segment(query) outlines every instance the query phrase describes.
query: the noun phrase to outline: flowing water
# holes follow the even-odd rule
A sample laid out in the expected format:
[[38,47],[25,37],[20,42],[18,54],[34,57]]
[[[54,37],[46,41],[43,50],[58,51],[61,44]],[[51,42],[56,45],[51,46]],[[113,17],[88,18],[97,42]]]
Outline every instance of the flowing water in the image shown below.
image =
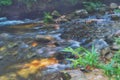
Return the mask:
[[[59,52],[60,51],[56,52],[55,51],[63,49],[67,46],[66,45],[70,46],[72,43],[72,46],[75,42],[74,43],[67,41],[70,40],[70,39],[78,41],[78,44],[83,45],[89,44],[92,40],[100,38],[104,38],[110,34],[113,34],[116,30],[120,29],[119,26],[119,21],[111,21],[109,15],[104,15],[106,16],[102,16],[101,19],[98,19],[94,16],[84,19],[76,19],[62,24],[58,24],[60,25],[60,29],[56,29],[54,28],[54,24],[51,26],[50,24],[49,26],[42,23],[38,20],[16,21],[17,20],[9,21],[10,20],[0,22],[0,68],[0,75],[1,75],[0,79],[7,80],[8,80],[7,77],[15,76],[14,77],[14,78],[17,77],[23,80],[30,76],[37,73],[40,74],[38,70],[39,70],[44,73],[47,73],[62,70],[71,66],[67,65],[66,66],[66,62],[61,60],[56,59],[56,58],[63,59],[67,56],[65,55],[57,57],[56,56]],[[50,42],[52,45],[49,44],[49,42],[39,41],[36,40],[37,35],[50,35],[56,39],[50,40]],[[54,42],[58,43],[56,45],[51,43]],[[48,68],[44,69],[42,69],[46,67]],[[14,79],[12,80],[16,80],[18,79]],[[57,35],[57,37],[54,36]]]

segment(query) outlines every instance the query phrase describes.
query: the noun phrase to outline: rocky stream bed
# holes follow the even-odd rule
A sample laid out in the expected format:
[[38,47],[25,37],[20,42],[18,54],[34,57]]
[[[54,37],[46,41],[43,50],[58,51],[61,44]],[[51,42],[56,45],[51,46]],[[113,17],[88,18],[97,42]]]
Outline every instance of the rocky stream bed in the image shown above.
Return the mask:
[[[113,40],[113,36],[120,36],[120,15],[118,14],[109,14],[107,11],[106,14],[102,15],[98,18],[97,14],[89,16],[85,18],[77,18],[69,20],[67,20],[61,23],[48,24],[44,24],[42,21],[38,20],[8,20],[6,17],[0,18],[0,80],[108,80],[108,77],[104,75],[103,74],[102,70],[96,69],[92,71],[89,73],[84,73],[78,69],[71,69],[71,67],[70,62],[65,59],[73,56],[69,53],[65,53],[61,51],[67,47],[77,48],[78,47],[83,46],[87,48],[89,48],[93,45],[95,45],[95,47],[105,58],[109,60],[113,55],[112,50],[111,52],[111,47],[114,41]],[[64,17],[64,19],[68,18]]]

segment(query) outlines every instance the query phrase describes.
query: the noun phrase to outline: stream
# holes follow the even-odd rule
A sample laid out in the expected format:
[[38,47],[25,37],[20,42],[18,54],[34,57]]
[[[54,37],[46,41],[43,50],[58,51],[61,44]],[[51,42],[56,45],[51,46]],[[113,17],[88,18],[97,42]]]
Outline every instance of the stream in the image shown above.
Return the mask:
[[[61,51],[62,50],[67,47],[77,48],[78,47],[83,46],[89,48],[94,40],[104,39],[105,41],[107,36],[111,35],[120,29],[120,25],[119,20],[112,20],[111,17],[113,15],[118,15],[116,14],[106,14],[98,18],[95,16],[89,16],[88,18],[80,19],[82,18],[74,19],[72,20],[64,23],[58,24],[45,24],[43,23],[39,20],[8,20],[6,17],[0,18],[0,68],[0,80],[9,80],[9,78],[12,80],[26,80],[27,77],[27,80],[37,80],[48,73],[51,73],[56,72],[62,70],[68,69],[71,67],[69,62],[64,59],[69,58],[73,56],[69,53],[67,54]],[[31,69],[35,71],[26,72]],[[56,26],[60,27],[58,28],[60,29],[56,29]],[[46,79],[44,80],[47,80],[47,76]]]

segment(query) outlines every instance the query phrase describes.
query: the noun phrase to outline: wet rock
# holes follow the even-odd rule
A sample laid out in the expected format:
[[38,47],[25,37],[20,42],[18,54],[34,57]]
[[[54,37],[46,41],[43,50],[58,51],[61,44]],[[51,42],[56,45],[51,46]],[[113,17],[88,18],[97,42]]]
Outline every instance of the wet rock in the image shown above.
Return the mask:
[[113,35],[116,37],[119,37],[120,35],[120,30],[116,31]]
[[82,18],[88,17],[88,13],[87,10],[83,9],[75,11],[75,15],[80,16]]
[[7,49],[7,47],[5,46],[1,46],[3,47],[0,47],[1,54],[3,52],[4,53]]
[[57,11],[55,10],[50,14],[54,17],[52,18],[56,18],[60,17],[60,13]]
[[[70,53],[58,52],[60,53],[58,53],[54,55],[57,59],[61,61],[62,60],[69,58],[73,58],[74,56]],[[68,60],[68,62],[69,62],[69,61]],[[66,61],[66,63],[67,63],[67,62]]]
[[85,76],[83,72],[79,70],[63,70],[65,71],[61,71],[65,74],[68,74],[72,77],[68,80],[88,80]]
[[36,35],[35,39],[39,42],[45,42],[43,43],[49,42],[55,39],[54,38],[54,37],[50,35]]
[[[23,42],[19,45],[19,48],[24,49],[28,48],[29,46],[29,45]],[[16,44],[15,43],[15,45],[16,45]]]
[[115,43],[111,46],[112,51],[113,50],[116,51],[120,50],[120,45]]
[[4,59],[3,58],[3,56],[0,56],[0,60]]
[[111,15],[111,20],[120,20],[120,15],[114,14]]
[[102,39],[98,40],[96,40],[94,44],[95,48],[100,54],[100,55],[106,59],[108,59],[108,60],[112,58],[113,56],[112,52],[111,54],[111,49],[109,45],[108,46],[107,42]]
[[56,23],[64,23],[68,21],[68,20],[65,15],[63,15],[53,21]]
[[63,41],[63,39],[61,39],[60,35],[61,37],[61,33],[52,35],[55,39],[55,40],[59,41]]
[[106,47],[102,49],[100,53],[101,53],[102,56],[106,56],[105,55],[110,53],[111,51],[109,47]]
[[[100,52],[102,49],[105,49],[105,50],[103,50],[103,53],[106,53],[107,51],[109,51],[109,48],[106,47],[109,47],[109,45],[107,44],[107,42],[102,39],[96,39],[96,40],[94,40],[92,43],[97,51]],[[105,49],[106,48],[106,49]]]
[[69,64],[55,64],[53,65],[47,66],[47,69],[44,71],[42,72],[46,73],[50,73],[58,71],[65,70],[66,68],[70,68],[72,66]]
[[15,42],[12,42],[7,45],[9,49],[10,48],[14,48],[14,47],[19,45]]
[[[93,37],[92,35],[93,35],[93,32],[95,32],[95,30],[93,30],[93,26],[90,26],[90,24],[87,24],[83,22],[78,22],[79,21],[71,22],[66,24],[65,26],[63,26],[64,28],[62,34],[61,34],[61,38],[63,38],[63,39],[72,39],[72,40],[80,41],[80,43],[83,38],[86,38],[87,39],[87,38],[90,38]],[[96,28],[94,27],[94,29]],[[91,25],[92,25],[92,24]],[[89,40],[89,39],[88,40]]]
[[111,9],[115,9],[119,7],[118,6],[117,3],[111,3],[110,6]]
[[105,41],[110,45],[112,45],[114,42],[114,34],[110,34],[112,35],[105,36]]
[[5,43],[2,41],[0,41],[0,47],[3,47]]
[[9,37],[9,34],[5,33],[1,33],[3,34],[0,34],[0,37]]
[[8,21],[0,22],[0,27],[4,26],[8,26],[13,25],[20,24],[24,23],[24,21],[18,20],[10,20],[12,21]]
[[64,48],[58,47],[54,47],[56,48],[52,47],[54,48],[50,47],[42,47],[42,48],[37,50],[36,53],[43,57],[49,57],[56,56],[54,55],[58,53]]
[[0,22],[6,21],[8,19],[5,17],[1,17],[0,20]]
[[68,46],[72,48],[75,48],[80,47],[80,42],[73,40],[68,40]]
[[91,71],[92,72],[86,73],[85,74],[88,80],[109,80],[107,76],[105,76],[103,71],[100,69],[95,69]]
[[11,37],[13,36],[7,33],[1,33],[0,36],[1,39],[5,39],[6,41],[6,39],[10,41],[10,40],[14,39]]
[[54,72],[56,73],[48,74],[47,74],[41,77],[40,79],[43,80],[70,80],[70,75],[68,74],[64,74],[61,72]]
[[108,60],[110,60],[114,55],[111,53],[107,54],[106,53],[105,58]]

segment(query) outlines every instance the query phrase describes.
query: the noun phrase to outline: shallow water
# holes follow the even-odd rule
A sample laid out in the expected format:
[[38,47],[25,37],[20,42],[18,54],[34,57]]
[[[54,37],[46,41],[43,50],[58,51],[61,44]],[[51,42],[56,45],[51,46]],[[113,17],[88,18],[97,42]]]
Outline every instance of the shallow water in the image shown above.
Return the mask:
[[[21,22],[15,23],[10,23],[10,21],[7,21],[5,26],[4,22],[0,22],[1,26],[0,27],[0,68],[0,75],[1,75],[0,79],[4,78],[8,76],[12,76],[9,74],[13,74],[15,76],[20,77],[20,75],[27,74],[25,77],[32,73],[29,73],[23,68],[25,64],[27,64],[31,65],[32,63],[32,61],[37,60],[37,64],[36,62],[35,65],[42,64],[42,63],[43,62],[39,63],[39,59],[43,60],[48,58],[51,57],[55,57],[53,53],[57,53],[53,50],[55,50],[60,47],[61,48],[63,48],[67,46],[65,45],[71,46],[69,45],[74,46],[78,45],[76,46],[83,45],[89,45],[89,43],[93,40],[97,38],[97,39],[104,38],[104,37],[110,35],[108,34],[113,34],[116,30],[120,29],[118,25],[119,21],[114,21],[110,20],[109,15],[105,15],[99,19],[98,19],[94,16],[84,19],[77,19],[61,24],[59,24],[61,28],[56,30],[54,27],[54,23],[53,25],[45,25],[38,22],[32,21],[31,20],[27,22],[23,21],[21,24]],[[33,72],[34,74],[38,73],[36,71],[39,70],[42,72],[45,73],[54,72],[65,69],[70,67],[70,64],[66,65],[66,62],[61,60],[62,61],[61,63],[63,64],[56,63],[51,66],[47,65],[44,67],[48,67],[42,71],[41,71],[39,66],[34,69],[35,71],[36,73]],[[57,38],[54,40],[52,40],[51,43],[53,42],[57,42],[57,46],[52,44],[42,42],[37,42],[36,40],[36,36],[39,35],[52,35],[50,36]],[[27,72],[19,75],[18,74],[17,72],[21,69],[23,69],[23,73],[25,71]],[[73,40],[79,41],[77,42],[68,41],[72,39]],[[60,58],[61,59],[63,59],[65,55]],[[49,60],[49,58],[47,62],[51,61]],[[39,51],[38,53],[36,52]],[[52,45],[52,49],[51,47]]]

